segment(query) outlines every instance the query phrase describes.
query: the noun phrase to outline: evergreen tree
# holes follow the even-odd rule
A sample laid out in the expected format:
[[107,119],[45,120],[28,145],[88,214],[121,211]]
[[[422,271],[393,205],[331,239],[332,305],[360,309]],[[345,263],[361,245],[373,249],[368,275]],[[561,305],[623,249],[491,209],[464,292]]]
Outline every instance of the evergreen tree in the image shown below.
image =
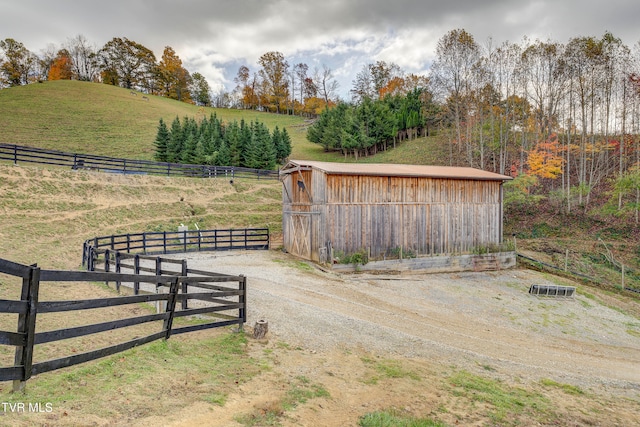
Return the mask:
[[229,154],[229,166],[241,166],[242,160],[242,154],[243,148],[241,140],[240,128],[237,122],[235,121],[226,127],[224,135],[224,142],[228,148]]
[[201,134],[196,143],[194,151],[194,155],[192,161],[193,164],[199,164],[197,165],[206,164],[210,164],[207,158],[211,153],[207,153],[205,150],[206,145],[205,136]]
[[241,120],[240,127],[241,156],[240,166],[252,168],[257,158],[257,144],[255,140],[253,128],[254,126],[253,122],[248,126],[244,120]]
[[183,149],[184,143],[184,135],[182,129],[182,125],[179,118],[177,116],[172,123],[170,132],[169,145],[167,149],[167,161],[170,162],[176,163],[180,162],[181,157],[181,153]]
[[281,147],[279,155],[280,156],[279,163],[283,163],[290,155],[292,151],[292,144],[291,139],[286,129],[287,128],[283,128],[281,134]]
[[189,164],[196,164],[196,149],[197,141],[194,133],[189,132],[186,137],[186,139],[182,150],[180,159],[180,163]]
[[219,147],[215,161],[215,165],[225,166],[232,165],[229,149],[225,140],[222,139]]
[[170,141],[170,136],[169,131],[165,123],[162,118],[160,118],[158,128],[157,135],[154,144],[156,148],[156,152],[154,156],[155,160],[162,162],[167,162],[168,156],[168,149]]
[[256,149],[253,159],[253,168],[271,170],[276,168],[276,149],[274,146],[273,141],[268,129],[264,124],[257,122],[254,126],[254,138]]

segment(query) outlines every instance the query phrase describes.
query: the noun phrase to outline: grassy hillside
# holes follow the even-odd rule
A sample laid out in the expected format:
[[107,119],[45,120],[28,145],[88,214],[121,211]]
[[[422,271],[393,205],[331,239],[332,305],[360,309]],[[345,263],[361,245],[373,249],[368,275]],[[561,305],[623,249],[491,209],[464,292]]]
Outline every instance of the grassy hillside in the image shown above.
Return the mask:
[[[50,81],[0,90],[0,142],[57,150],[138,159],[152,160],[154,151],[153,142],[155,138],[159,119],[170,122],[177,116],[181,118],[186,116],[200,118],[214,113],[225,121],[242,120],[259,120],[272,129],[276,126],[287,129],[292,139],[293,147],[291,158],[341,162],[354,162],[352,157],[346,158],[339,153],[325,153],[320,146],[306,140],[307,121],[299,117],[230,109],[203,108],[169,99],[155,96],[148,96],[146,101],[141,93],[132,94],[130,90],[109,85],[64,80],[60,81]],[[431,164],[438,163],[438,156],[432,154],[433,150],[424,148],[436,143],[423,138],[401,144],[394,150],[373,157],[361,158],[360,162],[375,162]]]
[[196,222],[201,229],[257,227],[269,226],[276,238],[281,230],[280,182],[276,181],[236,180],[232,186],[226,179],[171,178],[163,177],[106,174],[93,172],[75,172],[64,169],[49,169],[32,166],[0,165],[0,212],[4,215],[0,233],[0,257],[28,264],[36,262],[44,268],[76,269],[79,265],[83,241],[97,236],[154,231],[176,230],[181,222],[193,229]]
[[304,136],[304,132],[296,130],[303,121],[298,117],[239,110],[204,108],[156,96],[147,96],[148,100],[143,99],[143,93],[134,94],[127,89],[101,84],[73,81],[49,81],[40,83],[0,90],[0,142],[67,151],[139,159],[152,159],[154,150],[153,142],[155,138],[159,119],[162,118],[170,123],[175,117],[204,117],[214,113],[225,121],[242,120],[258,120],[264,123],[271,129],[276,126],[288,128],[294,143]]

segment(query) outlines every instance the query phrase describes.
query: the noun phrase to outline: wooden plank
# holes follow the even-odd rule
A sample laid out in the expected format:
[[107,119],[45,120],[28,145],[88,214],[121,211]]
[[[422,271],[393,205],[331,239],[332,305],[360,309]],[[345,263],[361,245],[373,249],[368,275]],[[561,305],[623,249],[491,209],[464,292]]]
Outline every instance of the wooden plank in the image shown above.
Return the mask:
[[196,274],[201,276],[205,276],[209,277],[214,276],[232,278],[233,281],[237,281],[239,276],[230,275],[226,274],[210,272],[202,270],[192,269],[187,269],[187,274]]
[[38,297],[40,281],[40,269],[34,266],[29,269],[29,273],[23,277],[23,284],[21,294],[21,300],[26,300],[28,304],[27,309],[24,314],[19,314],[17,333],[25,335],[25,341],[23,346],[16,347],[14,362],[14,366],[21,365],[23,368],[21,378],[14,380],[13,387],[13,391],[15,392],[24,390],[26,381],[32,376],[32,367],[37,309]]
[[[216,283],[233,282],[238,282],[241,280],[241,276],[193,276],[191,277],[181,277],[181,279],[190,283],[201,282],[212,282]],[[220,288],[223,289],[225,288]]]
[[4,367],[0,368],[0,381],[5,381],[20,380],[22,376],[23,366],[15,366],[11,367]]
[[173,321],[176,309],[176,295],[178,291],[178,280],[177,278],[172,281],[169,292],[169,297],[167,301],[166,312],[167,310],[168,315],[165,319],[163,328],[165,332],[165,340],[170,338]]
[[125,351],[134,347],[154,341],[165,337],[165,332],[162,331],[145,337],[139,338],[129,341],[108,347],[75,355],[33,364],[32,373],[35,375],[54,370],[67,367],[108,356],[114,354]]
[[0,313],[17,313],[22,314],[26,313],[27,308],[29,304],[25,301],[4,300],[0,300]]
[[23,346],[26,344],[26,333],[19,333],[4,331],[0,331],[0,344],[4,345]]
[[171,278],[160,276],[108,273],[101,272],[83,271],[46,270],[42,270],[41,275],[41,280],[46,281],[70,282],[74,281],[97,282],[115,281],[130,282],[135,282],[135,281],[152,283],[159,282],[165,283],[170,281]]
[[194,308],[186,310],[178,311],[175,313],[174,317],[182,317],[201,314],[211,313],[229,310],[235,310],[240,308],[244,305],[241,303],[234,303],[221,306],[212,306],[208,307]]
[[38,312],[43,313],[60,312],[78,310],[101,308],[145,302],[151,302],[168,299],[166,294],[147,294],[143,295],[138,295],[108,298],[84,300],[53,301],[41,302],[38,303]]
[[214,292],[216,293],[208,292],[196,293],[192,292],[186,293],[181,293],[177,296],[180,300],[191,299],[202,299],[206,298],[209,299],[217,297],[238,296],[244,294],[244,291],[237,290],[232,292]]
[[159,320],[166,320],[167,313],[156,314],[124,319],[96,324],[39,333],[36,334],[35,340],[35,344],[40,344],[93,334],[141,324]]
[[31,267],[24,265],[20,264],[3,259],[0,258],[0,273],[3,273],[19,277],[23,277],[29,273]]
[[234,320],[231,320],[214,322],[210,323],[189,326],[178,328],[174,328],[172,331],[172,335],[174,335],[202,330],[240,324],[243,322],[242,319],[238,319]]

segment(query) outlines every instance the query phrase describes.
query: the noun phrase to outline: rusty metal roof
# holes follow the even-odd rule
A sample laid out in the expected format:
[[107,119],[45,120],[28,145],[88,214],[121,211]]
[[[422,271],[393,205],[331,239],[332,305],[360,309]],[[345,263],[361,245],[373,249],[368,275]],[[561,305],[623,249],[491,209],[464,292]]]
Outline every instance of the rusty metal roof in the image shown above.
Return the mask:
[[502,181],[511,180],[512,177],[469,167],[430,166],[424,165],[348,163],[320,162],[318,161],[296,160],[290,160],[286,166],[279,172],[282,174],[288,174],[299,170],[312,169],[319,170],[327,174],[351,175],[387,176],[410,177],[424,177],[454,179],[485,180],[497,180]]

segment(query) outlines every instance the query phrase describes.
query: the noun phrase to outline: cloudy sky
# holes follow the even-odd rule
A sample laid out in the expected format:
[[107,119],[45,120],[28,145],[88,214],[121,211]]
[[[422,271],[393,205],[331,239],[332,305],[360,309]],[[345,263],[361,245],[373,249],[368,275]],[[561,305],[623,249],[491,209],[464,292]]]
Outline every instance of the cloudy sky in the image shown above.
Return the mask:
[[491,39],[494,46],[506,41],[521,43],[524,38],[564,42],[575,36],[601,36],[608,30],[630,47],[640,42],[640,2],[635,0],[328,0],[111,0],[104,2],[81,0],[0,0],[0,39],[13,38],[38,55],[51,44],[58,48],[69,39],[81,34],[98,48],[114,37],[126,37],[152,49],[159,59],[165,46],[172,46],[190,73],[199,72],[206,77],[214,91],[233,89],[233,80],[241,64],[258,71],[257,59],[268,51],[282,52],[290,64],[305,62],[311,70],[328,66],[340,84],[340,94],[347,94],[355,76],[365,64],[380,60],[394,62],[407,72],[426,73],[434,56],[437,41],[450,30],[461,28],[472,34],[479,44],[484,45]]

